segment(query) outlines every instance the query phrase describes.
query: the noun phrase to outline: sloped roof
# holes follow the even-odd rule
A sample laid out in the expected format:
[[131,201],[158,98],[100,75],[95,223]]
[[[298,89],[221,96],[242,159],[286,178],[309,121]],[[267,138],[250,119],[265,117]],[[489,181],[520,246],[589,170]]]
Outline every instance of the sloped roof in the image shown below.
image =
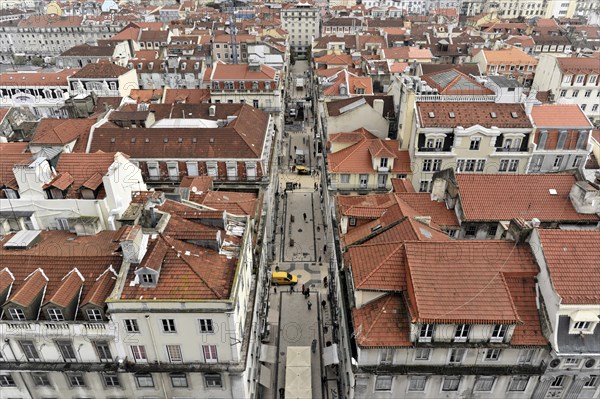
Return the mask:
[[553,287],[562,299],[561,303],[568,305],[585,304],[599,305],[600,303],[600,252],[600,231],[562,230],[538,229],[541,246]]
[[[592,214],[578,214],[569,199],[570,190],[577,180],[573,174],[559,173],[552,174],[513,174],[509,175],[497,174],[457,174],[456,179],[465,221],[508,221],[518,217],[527,220],[536,218],[543,222],[558,221],[597,221],[599,216]],[[551,188],[557,191],[555,195],[550,192]]]
[[393,140],[369,139],[371,140],[364,140],[329,155],[329,160],[328,169],[334,173],[374,173],[371,149],[374,144],[379,150],[376,152],[383,156],[387,156],[395,158],[393,168],[389,171],[396,173],[408,174],[412,173],[411,166],[410,157],[407,150],[398,150],[399,145],[397,141]]
[[213,68],[211,80],[215,81],[230,80],[267,80],[271,81],[276,79],[274,78],[278,75],[278,71],[270,66],[263,64],[260,65],[260,69],[257,71],[250,69],[249,64],[226,64],[222,62],[217,62]]
[[410,329],[406,306],[404,304],[400,295],[388,295],[363,306],[360,309],[356,308],[352,309],[352,316],[357,344],[362,347],[407,347],[412,346],[409,333]]
[[43,118],[39,123],[32,138],[31,143],[35,145],[63,145],[71,142],[79,138],[82,134],[86,134],[97,121],[93,118],[81,119],[63,119]]
[[[477,124],[487,128],[495,127],[502,128],[531,128],[532,125],[521,104],[500,104],[492,102],[418,102],[416,105],[421,127],[456,127],[461,126],[466,128]],[[455,116],[450,116],[451,111]],[[516,117],[512,117],[515,112]]]
[[447,208],[445,202],[441,201],[432,201],[429,193],[405,192],[395,193],[395,197],[400,205],[405,204],[420,216],[430,216],[432,221],[434,224],[444,228],[457,228],[459,224],[455,211]]
[[589,129],[593,127],[589,120],[581,109],[578,104],[544,104],[540,105],[532,106],[531,117],[535,125],[539,127],[571,127],[576,128],[580,127]]
[[165,88],[164,104],[171,104],[179,102],[190,104],[196,104],[206,102],[210,99],[210,89],[179,89]]
[[86,295],[81,302],[81,306],[89,304],[95,305],[100,307],[104,306],[104,300],[109,296],[112,291],[116,282],[116,277],[113,269],[110,267],[106,270],[92,283]]
[[536,283],[536,278],[533,276],[515,276],[505,275],[504,278],[522,323],[516,325],[511,340],[511,345],[546,345],[548,342],[543,333],[537,304]]
[[27,153],[17,154],[8,154],[0,153],[0,187],[5,186],[14,189],[18,189],[18,185],[13,172],[13,166],[17,164],[30,164],[32,161],[32,155]]
[[518,48],[514,47],[509,47],[504,49],[498,50],[491,50],[483,49],[482,51],[484,54],[488,64],[524,65],[535,65],[539,62],[537,59]]
[[237,215],[245,215],[254,216],[257,208],[258,199],[255,193],[217,191],[210,191],[200,194],[196,194],[190,193],[190,197],[189,200],[213,209],[225,211]]
[[78,71],[74,74],[69,77],[70,80],[77,79],[92,79],[113,78],[117,78],[125,73],[129,72],[129,69],[106,61],[101,61],[97,63],[86,64]]
[[69,197],[76,196],[76,190],[84,186],[93,190],[99,186],[102,181],[102,177],[106,175],[110,166],[115,162],[116,153],[109,153],[98,152],[94,153],[62,153],[59,158],[56,168],[57,172],[61,175],[70,175],[72,180],[72,189],[69,193]]
[[363,139],[377,139],[377,137],[364,128],[360,128],[352,132],[344,132],[334,133],[328,136],[328,141],[332,143],[334,142],[345,143],[355,143]]
[[528,246],[518,246],[511,241],[484,241],[406,242],[405,247],[406,252],[408,293],[411,302],[410,309],[412,321],[421,323],[508,324],[515,324],[521,321],[504,277],[504,273],[522,274],[534,277],[538,271],[537,264]]
[[439,94],[444,95],[491,95],[495,92],[477,82],[472,78],[455,69],[448,69],[448,70],[422,75],[421,79],[425,81],[430,87],[437,89]]
[[596,52],[592,57],[560,57],[556,58],[559,67],[563,73],[580,74],[600,74],[600,53]]
[[182,241],[195,240],[207,240],[216,241],[219,229],[215,227],[199,223],[194,222],[179,216],[176,214],[172,214],[165,229],[164,234],[166,235]]
[[67,307],[75,297],[81,291],[84,282],[81,277],[77,271],[72,270],[62,281],[57,291],[51,297],[47,297],[46,303],[51,303],[63,307]]
[[354,283],[354,287],[361,290],[394,291],[399,292],[406,289],[406,283],[404,269],[404,247],[402,242],[393,242],[389,243],[364,244],[362,245],[349,247],[345,258],[349,260],[345,267],[351,267]]

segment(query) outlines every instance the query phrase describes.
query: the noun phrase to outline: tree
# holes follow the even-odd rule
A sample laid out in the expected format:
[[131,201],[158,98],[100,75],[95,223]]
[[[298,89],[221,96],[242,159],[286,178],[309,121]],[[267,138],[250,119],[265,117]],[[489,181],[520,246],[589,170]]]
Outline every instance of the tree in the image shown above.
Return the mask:
[[26,58],[22,56],[15,56],[14,59],[14,64],[17,65],[25,65],[26,63]]
[[33,66],[34,66],[38,67],[43,65],[44,64],[44,60],[43,59],[39,57],[34,57],[31,62]]
[[291,50],[290,53],[290,63],[291,65],[295,65],[296,61],[296,55],[294,50]]

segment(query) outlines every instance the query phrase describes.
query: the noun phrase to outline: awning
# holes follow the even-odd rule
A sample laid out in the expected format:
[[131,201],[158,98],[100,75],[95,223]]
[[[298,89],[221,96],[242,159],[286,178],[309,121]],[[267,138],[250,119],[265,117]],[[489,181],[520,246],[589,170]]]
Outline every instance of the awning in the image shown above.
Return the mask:
[[333,344],[333,345],[324,348],[323,351],[323,355],[322,355],[324,366],[335,365],[339,364],[339,361],[337,348],[337,344]]
[[277,348],[273,345],[264,345],[264,343],[261,347],[261,351],[259,359],[262,362],[274,364],[276,361]]
[[293,367],[305,367],[303,366],[311,367],[311,350],[309,346],[303,347],[294,347],[290,346],[287,348],[286,363],[286,368]]
[[595,312],[594,312],[587,310],[579,310],[581,311],[577,311],[570,315],[570,317],[573,321],[578,322],[584,322],[586,321],[591,322],[599,322],[600,320]]
[[270,389],[271,387],[272,389],[271,382],[271,370],[267,367],[263,365],[261,365],[260,370],[260,376],[259,383],[265,387]]

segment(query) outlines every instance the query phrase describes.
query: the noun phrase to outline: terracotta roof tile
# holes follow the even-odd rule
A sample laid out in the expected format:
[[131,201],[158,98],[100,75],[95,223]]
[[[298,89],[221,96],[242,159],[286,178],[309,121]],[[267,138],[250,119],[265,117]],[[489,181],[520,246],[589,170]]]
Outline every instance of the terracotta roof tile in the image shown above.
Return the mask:
[[2,82],[2,86],[39,87],[44,87],[53,88],[59,86],[68,86],[68,82],[67,78],[73,75],[73,74],[79,70],[73,69],[65,69],[60,71],[44,73],[40,72],[18,72],[0,73],[0,81]]
[[394,242],[396,243],[370,244],[349,247],[345,257],[349,262],[344,264],[351,269],[355,288],[361,290],[392,291],[399,292],[406,289],[404,254],[404,247],[402,242]]
[[407,150],[398,150],[399,145],[397,141],[391,140],[371,139],[373,140],[362,140],[355,144],[338,151],[330,154],[328,167],[331,173],[374,173],[372,156],[370,151],[373,145],[380,149],[386,154],[390,154],[394,155],[393,167],[390,171],[394,173],[399,173],[408,174],[412,173],[410,158]]
[[592,128],[592,125],[586,116],[577,104],[544,104],[532,107],[531,116],[534,123],[537,127],[562,127],[585,128]]
[[87,188],[98,187],[101,183],[102,177],[106,175],[110,166],[115,162],[116,153],[109,153],[97,152],[95,153],[64,153],[60,155],[56,168],[57,172],[62,175],[68,175],[72,176],[72,190],[69,191],[68,196],[74,198],[78,197],[77,190],[84,186],[90,186]]
[[34,300],[42,291],[48,282],[48,280],[44,273],[41,269],[36,269],[31,275],[27,276],[22,284],[15,290],[13,295],[10,296],[9,301],[16,304],[26,307],[32,304]]
[[510,242],[487,241],[427,242],[405,242],[406,255],[408,296],[411,302],[411,315],[413,322],[433,323],[498,324],[515,324],[521,321],[505,280],[503,274],[536,276],[538,269],[529,247],[519,246]]
[[196,188],[195,193],[202,193],[207,192],[211,190],[213,186],[213,178],[209,176],[184,176],[181,181],[180,187],[186,187],[191,189]]
[[395,119],[395,114],[393,98],[392,96],[384,95],[369,95],[367,96],[357,96],[349,98],[343,99],[339,99],[326,102],[325,105],[328,116],[337,116],[341,115],[340,110],[346,106],[351,104],[361,99],[365,100],[369,106],[373,107],[373,103],[375,99],[380,99],[384,101],[384,105],[383,116],[390,119]]
[[260,80],[273,81],[279,74],[277,70],[267,65],[263,64],[260,65],[260,71],[255,71],[251,70],[248,64],[226,64],[222,62],[217,62],[213,68],[211,79],[213,81],[219,81],[234,80],[238,81],[243,80]]
[[459,223],[454,210],[448,209],[443,201],[432,201],[429,193],[422,193],[408,192],[406,193],[397,193],[396,196],[397,200],[406,204],[412,208],[420,216],[430,216],[433,223],[444,228],[455,228],[459,226]]
[[58,119],[44,118],[39,123],[32,138],[31,143],[37,145],[63,145],[80,138],[81,135],[88,132],[92,126],[98,121],[94,119]]
[[593,57],[572,57],[556,58],[558,66],[564,73],[581,74],[600,74],[600,53],[596,52]]
[[512,345],[547,345],[548,341],[544,336],[541,325],[539,313],[537,308],[536,287],[536,280],[534,276],[520,277],[505,276],[505,280],[520,318],[523,323],[517,324],[510,341]]
[[219,191],[209,191],[201,195],[192,194],[191,192],[189,200],[210,208],[217,210],[225,211],[237,215],[245,215],[254,216],[256,210],[258,198],[254,193],[233,192]]
[[50,187],[54,187],[62,191],[66,190],[73,184],[74,180],[71,174],[66,172],[62,173],[59,173],[49,182],[42,187],[45,189]]
[[382,59],[415,60],[430,60],[434,57],[429,49],[421,49],[417,47],[405,46],[399,47],[394,47],[382,49]]
[[74,74],[70,76],[70,80],[83,79],[115,78],[116,78],[130,71],[129,69],[109,62],[100,62],[94,63],[84,65],[81,69]]
[[352,310],[352,316],[357,344],[362,347],[407,347],[412,346],[409,334],[410,328],[408,321],[407,311],[400,295],[388,295],[363,306],[359,309],[356,308]]
[[14,280],[14,277],[8,268],[3,268],[0,272],[0,295],[2,295],[12,284]]
[[172,214],[175,214],[183,218],[188,219],[210,219],[223,220],[223,210],[200,210],[184,204],[170,200],[166,200],[163,204],[158,207],[157,206],[158,210]]
[[481,50],[484,54],[488,64],[495,64],[518,65],[537,65],[538,61],[533,56],[529,55],[522,50],[513,46],[508,48],[499,50],[486,50],[488,49]]
[[163,89],[132,89],[129,94],[129,97],[133,99],[138,103],[147,103],[153,101],[161,101],[163,94]]
[[[33,300],[33,296],[45,285],[46,280],[39,271],[35,276],[35,281],[28,283],[32,279],[24,280],[42,265],[44,275],[48,278],[45,296],[45,300],[53,298],[65,283],[64,277],[76,267],[86,280],[83,284],[82,298],[86,296],[99,275],[111,265],[118,271],[122,262],[122,257],[116,252],[120,245],[113,239],[121,233],[117,231],[104,231],[94,236],[77,236],[66,231],[43,231],[40,236],[40,241],[33,247],[29,249],[7,250],[3,246],[13,235],[8,235],[0,240],[0,263],[14,275],[15,279],[12,289],[13,294],[8,300],[13,300],[21,304],[28,304]],[[104,298],[99,299],[103,305]]]
[[[501,128],[531,128],[532,125],[521,104],[499,104],[491,102],[471,103],[473,102],[448,102],[444,103],[436,102],[418,102],[416,106],[420,124],[421,127],[450,127],[454,128],[461,126],[466,128],[477,124],[490,129],[493,126]],[[449,116],[452,111],[454,113],[454,117]],[[514,112],[517,117],[512,117]]]
[[17,164],[28,164],[32,163],[32,155],[27,153],[21,154],[8,154],[0,153],[0,187],[5,186],[16,190],[19,188],[13,172],[13,166]]
[[178,89],[166,88],[165,97],[163,102],[166,104],[171,104],[181,102],[189,104],[197,104],[209,101],[211,97],[210,94],[210,90],[206,89]]
[[55,14],[51,14],[47,15],[33,15],[20,20],[18,24],[19,28],[46,27],[77,27],[81,26],[84,19],[82,16],[59,16]]
[[410,179],[406,178],[392,178],[391,181],[394,193],[413,193],[416,191],[415,190]]
[[[144,298],[155,298],[159,300],[175,300],[179,301],[192,300],[211,300],[228,299],[230,294],[237,265],[237,258],[229,259],[213,250],[189,244],[164,236],[160,236],[155,240],[151,241],[145,257],[141,265],[145,263],[147,257],[152,256],[154,261],[161,261],[160,276],[155,288],[146,288],[130,284],[135,278],[135,267],[130,267],[120,299],[125,300],[138,300]],[[153,250],[156,246],[157,241],[164,243],[160,245],[159,254],[153,256]],[[166,246],[166,252],[161,248]]]
[[82,280],[82,276],[80,276],[78,271],[71,271],[68,275],[63,278],[59,287],[54,294],[50,297],[46,296],[47,301],[44,303],[51,303],[63,307],[67,307],[80,292],[83,286],[84,281]]
[[365,243],[368,244],[377,244],[391,242],[418,241],[445,241],[450,240],[447,234],[433,227],[419,221],[413,216],[409,217],[404,217],[400,222],[393,225],[389,229],[384,229],[373,237],[368,239]]
[[[554,221],[594,221],[599,219],[597,215],[577,213],[568,197],[572,187],[577,181],[575,176],[571,174],[531,174],[519,175],[457,174],[456,178],[460,194],[460,199],[465,221],[508,221],[514,218],[521,218],[528,220],[536,218],[543,222]],[[551,188],[557,191],[556,196],[550,193]]]
[[538,232],[540,237],[541,247],[549,272],[553,286],[562,299],[562,303],[567,305],[584,304],[600,304],[600,252],[600,231],[556,230],[539,229]]
[[377,137],[364,128],[360,128],[352,132],[346,132],[334,133],[328,136],[329,142],[352,143],[356,143],[363,139],[377,139]]
[[88,292],[81,302],[81,306],[92,304],[98,306],[103,307],[105,299],[109,296],[112,291],[116,282],[116,276],[113,269],[109,268],[101,274],[91,286],[88,291]]
[[209,226],[201,223],[197,223],[181,217],[175,214],[172,214],[163,234],[182,241],[197,240],[208,240],[216,242],[219,229],[215,227]]

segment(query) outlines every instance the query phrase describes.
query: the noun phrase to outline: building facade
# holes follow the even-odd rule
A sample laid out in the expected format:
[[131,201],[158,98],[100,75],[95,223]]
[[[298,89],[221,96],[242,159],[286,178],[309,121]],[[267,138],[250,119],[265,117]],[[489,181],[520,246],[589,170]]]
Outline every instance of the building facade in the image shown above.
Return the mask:
[[306,58],[314,39],[320,36],[320,10],[307,3],[298,3],[293,6],[282,8],[280,12],[282,26],[289,34],[288,38],[291,52],[295,56],[299,58]]

